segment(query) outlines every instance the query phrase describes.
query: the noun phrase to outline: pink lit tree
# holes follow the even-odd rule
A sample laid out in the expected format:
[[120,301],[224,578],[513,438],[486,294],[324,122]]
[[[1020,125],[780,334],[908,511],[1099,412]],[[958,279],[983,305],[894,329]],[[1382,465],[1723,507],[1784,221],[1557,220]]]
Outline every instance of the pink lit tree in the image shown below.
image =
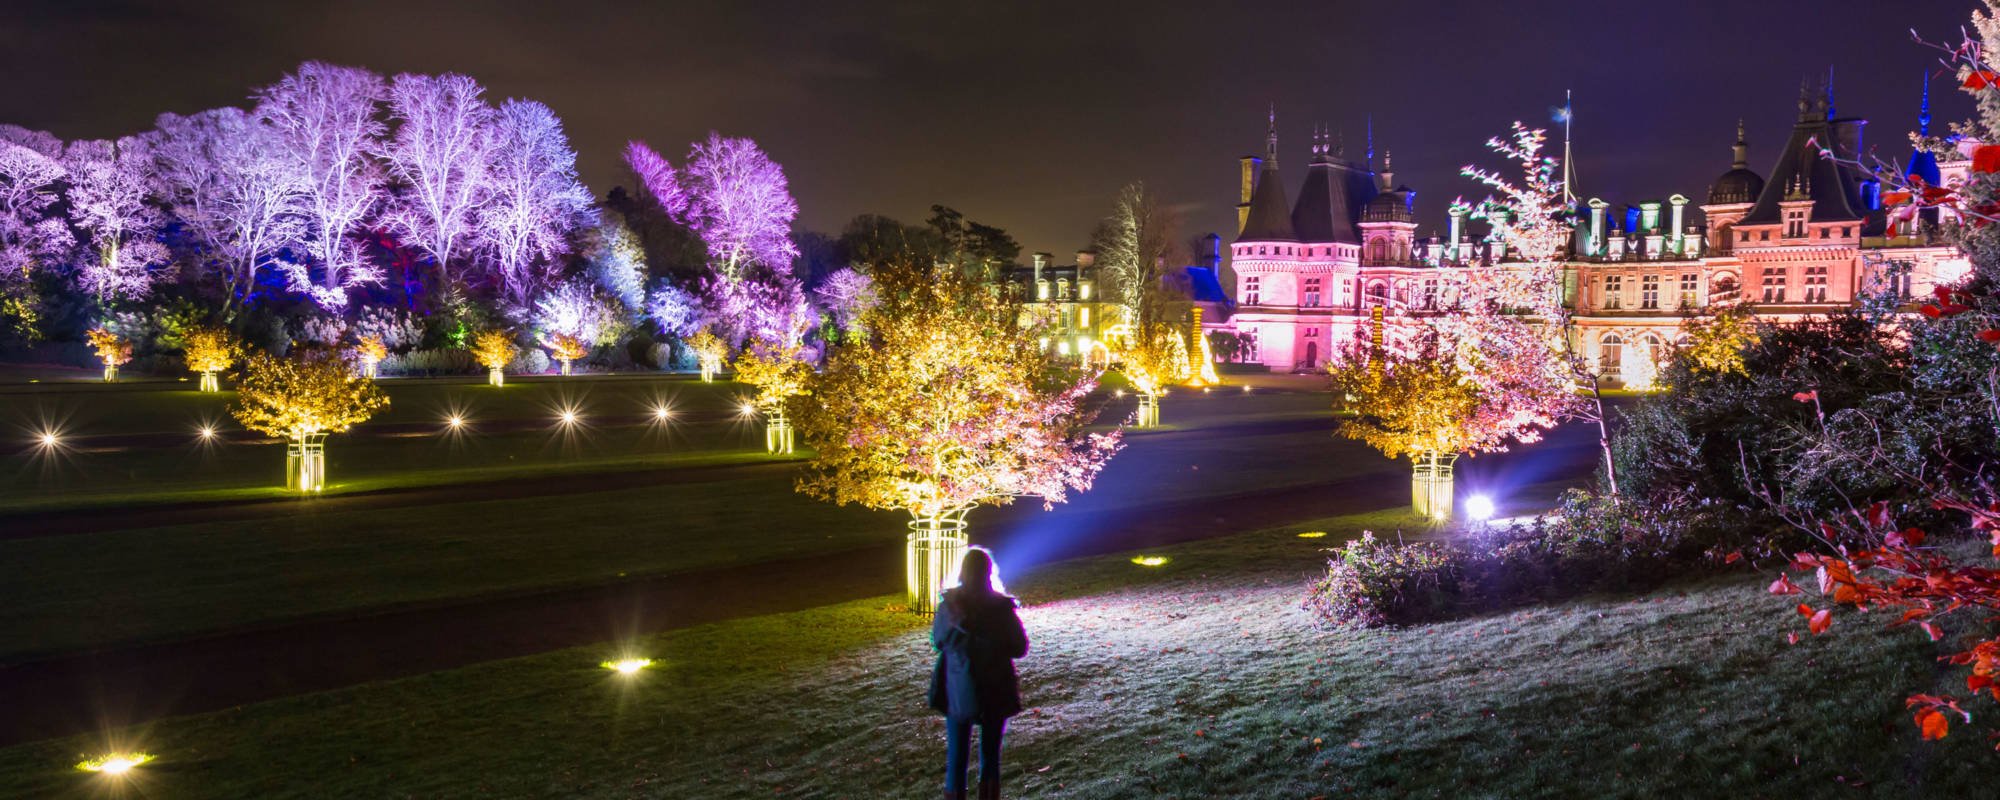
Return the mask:
[[61,144],[51,135],[0,124],[0,292],[10,296],[25,284],[34,270],[48,268],[65,257],[74,245],[74,237],[56,209],[61,198],[59,182],[68,175],[60,160]]
[[479,214],[481,241],[489,280],[506,299],[521,307],[550,284],[556,274],[555,259],[567,250],[566,236],[580,224],[592,198],[577,178],[574,152],[557,116],[543,104],[526,100],[510,100],[500,108],[496,118],[491,180],[492,198]]
[[380,282],[381,270],[367,262],[356,237],[384,197],[385,172],[372,154],[386,129],[377,112],[387,93],[382,77],[366,70],[312,61],[259,92],[255,115],[276,132],[278,145],[303,185],[301,208],[305,226],[301,243],[310,263],[280,263],[292,291],[305,294],[321,307],[332,309],[345,307],[351,287]]
[[207,257],[201,266],[213,274],[224,289],[223,314],[251,293],[259,275],[286,245],[303,238],[303,173],[289,167],[276,132],[237,107],[224,107],[187,116],[163,113],[148,136],[153,145],[156,191],[171,207],[174,214],[200,241]]
[[434,76],[406,73],[395,76],[388,93],[389,111],[400,123],[381,151],[391,174],[408,189],[385,217],[391,227],[433,259],[438,291],[454,292],[461,281],[452,261],[475,236],[478,210],[490,199],[494,109],[483,99],[483,88],[474,79],[455,73]]
[[837,328],[844,333],[850,333],[860,330],[859,323],[866,313],[876,305],[878,300],[872,277],[849,267],[845,267],[829,274],[824,282],[813,292],[822,307],[828,312]]
[[149,192],[151,149],[139,137],[128,137],[115,141],[100,140],[71,142],[64,153],[71,221],[88,235],[96,253],[79,266],[77,277],[80,288],[100,299],[137,299],[150,292],[153,268],[168,259],[167,249],[156,240],[163,216],[145,201]]
[[678,221],[684,219],[688,203],[675,168],[662,156],[641,141],[629,141],[624,155],[627,163],[637,176],[642,187],[661,207],[671,219]]

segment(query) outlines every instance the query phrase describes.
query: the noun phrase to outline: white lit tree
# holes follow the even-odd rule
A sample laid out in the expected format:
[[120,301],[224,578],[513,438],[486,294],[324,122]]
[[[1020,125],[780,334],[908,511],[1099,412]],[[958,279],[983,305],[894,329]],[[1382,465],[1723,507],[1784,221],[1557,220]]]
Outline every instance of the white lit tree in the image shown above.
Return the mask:
[[61,143],[51,135],[8,125],[0,125],[0,296],[15,303],[35,271],[51,269],[68,255],[76,240],[60,215],[61,183],[68,175],[61,162]]
[[306,61],[293,73],[259,92],[255,115],[275,132],[278,150],[302,185],[301,208],[305,228],[300,244],[310,263],[279,263],[291,290],[306,295],[323,308],[334,309],[345,307],[351,287],[380,282],[381,270],[367,261],[356,238],[384,198],[386,175],[374,154],[386,129],[378,114],[387,89],[382,77],[367,70]]
[[394,133],[381,150],[390,172],[405,188],[385,217],[392,228],[432,258],[438,291],[455,292],[460,282],[453,260],[476,238],[478,210],[490,199],[495,110],[483,98],[484,89],[470,77],[453,73],[436,76],[406,73],[395,76],[388,90],[389,114],[399,122]]
[[168,251],[156,238],[164,217],[146,201],[150,188],[151,150],[143,139],[128,136],[115,142],[103,140],[71,142],[64,153],[71,221],[88,235],[96,253],[77,269],[78,287],[99,299],[140,299],[150,291],[154,268],[168,260]]
[[223,290],[223,311],[225,318],[235,304],[248,299],[261,275],[285,247],[304,238],[304,173],[290,166],[276,131],[237,107],[224,107],[186,116],[161,114],[148,138],[153,144],[156,192],[169,203],[174,215],[201,243],[209,257],[199,266],[214,276]]
[[523,307],[557,277],[557,257],[568,251],[567,236],[577,228],[593,198],[577,177],[574,154],[559,118],[542,103],[512,99],[500,107],[496,120],[491,180],[492,198],[480,213],[481,247],[486,257],[488,279],[505,299]]

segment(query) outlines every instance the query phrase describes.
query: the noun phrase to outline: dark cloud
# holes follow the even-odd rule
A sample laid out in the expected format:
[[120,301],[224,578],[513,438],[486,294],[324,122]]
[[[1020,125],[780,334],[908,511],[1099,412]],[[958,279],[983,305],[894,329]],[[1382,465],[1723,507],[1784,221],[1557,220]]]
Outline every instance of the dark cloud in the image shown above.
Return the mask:
[[[937,202],[1013,231],[1029,251],[1078,248],[1121,184],[1143,178],[1189,209],[1191,228],[1233,233],[1237,156],[1261,151],[1266,104],[1279,107],[1282,158],[1296,187],[1311,125],[1321,121],[1343,132],[1350,157],[1360,155],[1371,115],[1378,151],[1394,150],[1397,179],[1418,189],[1421,216],[1434,223],[1451,197],[1473,189],[1455,173],[1514,118],[1543,125],[1565,89],[1576,90],[1579,189],[1618,202],[1682,193],[1697,199],[1726,164],[1737,116],[1749,121],[1754,167],[1764,171],[1789,126],[1799,79],[1834,67],[1841,113],[1871,117],[1870,141],[1886,155],[1904,156],[1921,72],[1938,66],[1906,31],[1954,37],[1973,5],[1949,0],[1903,3],[1862,1],[1607,3],[894,3],[422,2],[418,0],[211,3],[15,2],[0,29],[0,119],[72,138],[122,135],[146,128],[156,113],[246,103],[248,94],[306,58],[367,66],[384,73],[459,71],[482,80],[496,98],[535,97],[561,113],[579,149],[585,178],[600,194],[623,178],[617,154],[625,139],[643,138],[674,159],[709,130],[755,138],[789,169],[807,228],[833,230],[863,211],[919,219]],[[1933,95],[1941,120],[1965,117],[1971,105],[1942,81]]]

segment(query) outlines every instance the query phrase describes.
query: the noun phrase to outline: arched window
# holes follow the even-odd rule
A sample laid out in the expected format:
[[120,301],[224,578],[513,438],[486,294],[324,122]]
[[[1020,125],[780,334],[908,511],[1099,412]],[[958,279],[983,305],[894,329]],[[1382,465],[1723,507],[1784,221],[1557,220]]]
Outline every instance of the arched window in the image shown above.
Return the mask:
[[1380,263],[1386,259],[1386,243],[1380,239],[1376,239],[1371,242],[1369,248],[1369,259],[1370,263]]
[[1366,292],[1368,303],[1375,305],[1387,305],[1389,301],[1389,288],[1386,282],[1377,280],[1369,284]]
[[1045,279],[1037,280],[1037,288],[1036,299],[1041,300],[1045,300],[1049,299],[1049,282]]
[[1600,337],[1598,351],[1599,377],[1616,380],[1621,374],[1624,349],[1623,339],[1617,333],[1607,333]]
[[1056,284],[1057,288],[1057,298],[1060,300],[1068,300],[1070,297],[1070,282],[1066,279],[1059,279]]

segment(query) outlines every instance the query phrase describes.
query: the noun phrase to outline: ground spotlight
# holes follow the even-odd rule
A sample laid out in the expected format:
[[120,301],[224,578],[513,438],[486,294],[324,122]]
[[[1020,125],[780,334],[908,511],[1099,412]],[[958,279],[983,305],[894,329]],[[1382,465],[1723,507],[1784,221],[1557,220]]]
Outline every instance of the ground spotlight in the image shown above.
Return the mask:
[[743,403],[739,410],[742,416],[754,416],[757,411],[756,405],[749,403]]
[[199,429],[199,435],[204,439],[212,439],[215,435],[215,431],[212,427],[204,426]]
[[460,415],[450,415],[446,421],[449,426],[453,428],[458,428],[464,425],[465,421]]
[[1139,556],[1131,559],[1131,562],[1137,565],[1148,567],[1156,567],[1168,563],[1169,558],[1160,556]]
[[671,416],[671,410],[664,406],[659,406],[654,408],[654,419],[663,421],[666,420]]
[[96,759],[87,760],[77,764],[76,768],[82,771],[91,772],[107,775],[120,776],[127,774],[134,768],[153,759],[153,755],[141,753],[111,753]]
[[623,675],[633,675],[648,667],[653,663],[651,659],[637,658],[628,658],[615,661],[602,662],[601,666]]
[[571,425],[576,423],[579,417],[574,411],[564,410],[559,417],[560,422],[566,425]]
[[1298,538],[1314,539],[1326,537],[1327,533],[1323,531],[1310,531],[1297,534]]
[[1465,504],[1465,509],[1468,516],[1475,521],[1484,521],[1492,518],[1495,512],[1495,506],[1491,498],[1482,494],[1469,497]]
[[1253,387],[1249,385],[1243,385],[1242,389],[1244,393],[1250,393],[1253,391]]
[[1114,391],[1114,396],[1122,398],[1125,393],[1123,389],[1119,389]]

